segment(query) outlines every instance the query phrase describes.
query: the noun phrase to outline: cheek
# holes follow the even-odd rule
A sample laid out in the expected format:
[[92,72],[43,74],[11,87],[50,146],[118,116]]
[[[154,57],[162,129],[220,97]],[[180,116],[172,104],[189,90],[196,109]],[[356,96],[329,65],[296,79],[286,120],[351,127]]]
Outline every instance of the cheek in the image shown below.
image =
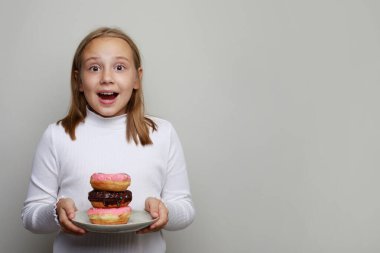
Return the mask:
[[81,83],[79,85],[79,91],[82,92],[83,92],[83,87]]
[[140,87],[140,80],[136,72],[135,76],[134,74],[132,78],[131,76],[130,85],[131,83],[131,88],[134,89],[139,89]]
[[140,79],[137,77],[134,82],[134,84],[133,88],[135,89],[139,89],[140,87]]
[[97,84],[97,80],[96,77],[85,75],[83,75],[80,84],[80,89],[81,87],[82,91],[84,90],[89,90],[93,89],[96,85]]

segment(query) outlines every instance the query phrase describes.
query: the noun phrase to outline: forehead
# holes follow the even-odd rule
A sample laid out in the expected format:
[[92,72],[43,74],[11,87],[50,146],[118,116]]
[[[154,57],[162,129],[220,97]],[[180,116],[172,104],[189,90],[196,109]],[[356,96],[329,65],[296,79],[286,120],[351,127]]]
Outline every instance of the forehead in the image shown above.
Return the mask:
[[84,49],[82,55],[82,60],[84,60],[88,57],[92,57],[94,56],[99,57],[106,56],[110,57],[114,56],[117,57],[122,56],[126,57],[132,61],[132,50],[128,43],[124,40],[119,38],[107,37],[97,38],[90,41]]

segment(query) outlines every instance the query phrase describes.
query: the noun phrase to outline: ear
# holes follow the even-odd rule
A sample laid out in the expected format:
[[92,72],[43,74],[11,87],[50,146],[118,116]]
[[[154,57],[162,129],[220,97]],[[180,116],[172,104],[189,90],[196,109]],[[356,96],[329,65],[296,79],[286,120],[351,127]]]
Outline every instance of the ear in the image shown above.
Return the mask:
[[74,75],[74,77],[79,86],[79,91],[82,92],[83,92],[83,86],[81,81],[80,74],[78,70],[75,70]]
[[137,78],[135,84],[133,88],[135,89],[139,89],[141,87],[141,83],[143,75],[143,71],[142,67],[139,67],[137,71]]

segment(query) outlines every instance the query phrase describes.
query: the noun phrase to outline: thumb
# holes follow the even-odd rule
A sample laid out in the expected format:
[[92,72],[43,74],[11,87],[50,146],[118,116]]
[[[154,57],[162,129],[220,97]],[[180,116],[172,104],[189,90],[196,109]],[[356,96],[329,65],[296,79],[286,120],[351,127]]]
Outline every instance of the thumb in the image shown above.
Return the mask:
[[77,209],[74,202],[73,201],[69,204],[64,206],[63,209],[65,210],[67,217],[71,220],[75,218],[75,213],[77,210]]
[[145,203],[145,210],[150,213],[153,218],[155,218],[159,216],[159,200],[158,200],[154,198],[148,198]]

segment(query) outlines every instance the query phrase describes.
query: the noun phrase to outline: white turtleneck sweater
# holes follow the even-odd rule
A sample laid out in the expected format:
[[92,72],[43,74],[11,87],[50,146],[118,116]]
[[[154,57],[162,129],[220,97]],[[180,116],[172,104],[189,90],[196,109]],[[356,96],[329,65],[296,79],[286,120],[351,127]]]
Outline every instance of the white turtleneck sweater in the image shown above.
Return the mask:
[[[51,124],[44,133],[37,148],[34,160],[28,193],[22,211],[22,218],[24,226],[29,230],[36,233],[47,233],[60,231],[55,212],[55,202],[62,196],[72,198],[79,210],[86,210],[92,206],[87,198],[88,192],[92,190],[89,180],[92,173],[98,172],[109,173],[125,172],[131,176],[131,184],[128,189],[134,194],[130,206],[135,210],[144,210],[145,201],[147,197],[161,197],[169,211],[169,222],[164,229],[171,230],[176,230],[184,228],[190,224],[194,217],[194,210],[191,198],[185,161],[181,145],[175,130],[169,122],[156,118],[152,118],[158,126],[158,130],[151,133],[152,145],[145,146],[137,145],[132,141],[128,143],[126,139],[126,115],[109,118],[103,118],[87,109],[87,118],[76,129],[76,140],[72,141],[61,125]],[[87,233],[83,236],[80,236],[59,232],[54,242],[54,253],[65,253],[128,252],[160,253],[165,252],[166,245],[161,232],[157,232],[140,235],[134,233],[116,234]]]

